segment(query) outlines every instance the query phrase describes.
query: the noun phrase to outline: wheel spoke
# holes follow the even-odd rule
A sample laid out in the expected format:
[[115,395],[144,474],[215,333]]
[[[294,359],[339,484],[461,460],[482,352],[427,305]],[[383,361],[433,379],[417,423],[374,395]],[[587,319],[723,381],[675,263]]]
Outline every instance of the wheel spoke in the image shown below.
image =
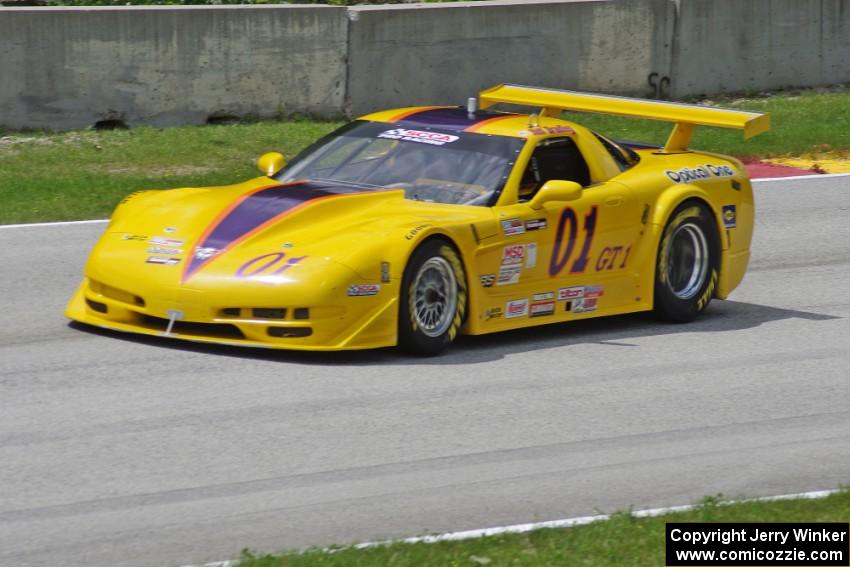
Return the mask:
[[457,285],[453,269],[446,259],[440,256],[434,256],[423,263],[416,275],[413,287],[413,312],[420,330],[427,336],[436,337],[446,332],[451,324],[457,304]]
[[670,239],[668,250],[667,278],[669,287],[674,294],[681,299],[689,299],[695,296],[703,285],[708,275],[708,244],[703,230],[694,223],[686,223],[676,228]]

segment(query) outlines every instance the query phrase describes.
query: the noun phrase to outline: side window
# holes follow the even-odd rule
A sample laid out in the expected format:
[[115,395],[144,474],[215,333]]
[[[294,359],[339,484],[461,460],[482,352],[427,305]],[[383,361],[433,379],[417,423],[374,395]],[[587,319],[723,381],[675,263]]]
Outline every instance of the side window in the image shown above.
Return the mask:
[[634,165],[639,161],[639,158],[634,151],[624,149],[618,145],[597,133],[593,133],[599,141],[614,160],[622,172]]
[[540,142],[535,149],[520,183],[519,196],[519,202],[529,201],[548,180],[563,180],[574,181],[583,186],[590,185],[590,176],[588,167],[582,155],[571,138],[551,138]]

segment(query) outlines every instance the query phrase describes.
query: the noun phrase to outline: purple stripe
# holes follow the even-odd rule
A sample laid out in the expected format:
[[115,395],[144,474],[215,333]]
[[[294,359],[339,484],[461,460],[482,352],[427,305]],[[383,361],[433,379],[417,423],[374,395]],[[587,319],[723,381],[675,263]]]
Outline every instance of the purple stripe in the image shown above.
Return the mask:
[[479,111],[471,118],[466,110],[461,108],[440,108],[422,111],[412,114],[399,121],[399,123],[408,126],[432,127],[452,131],[462,131],[483,121],[500,116],[504,116],[504,113],[499,113],[483,111]]
[[[262,224],[287,211],[312,200],[327,196],[359,192],[363,190],[352,188],[332,188],[304,183],[299,185],[280,185],[261,190],[249,196],[224,217],[197,247],[221,250]],[[193,248],[189,266],[185,274],[186,279],[214,257],[203,259],[197,259]]]

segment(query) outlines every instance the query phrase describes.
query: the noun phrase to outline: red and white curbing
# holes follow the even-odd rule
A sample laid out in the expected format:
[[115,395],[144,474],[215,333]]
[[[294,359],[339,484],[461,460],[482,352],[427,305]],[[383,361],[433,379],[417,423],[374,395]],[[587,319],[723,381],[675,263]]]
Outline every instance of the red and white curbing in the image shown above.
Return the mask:
[[[432,543],[463,540],[504,534],[523,533],[539,529],[554,528],[568,528],[610,519],[612,515],[606,514],[520,524],[413,537],[400,539],[360,543],[349,547],[355,549],[362,549],[400,543],[414,544],[419,543]],[[726,505],[751,502],[765,502],[800,499],[820,499],[839,492],[839,489],[833,489],[781,495],[719,502],[719,505]],[[670,513],[691,511],[701,505],[693,504],[640,510],[629,512],[634,517],[641,518],[654,517]],[[240,560],[228,560],[196,565],[187,565],[182,567],[234,567],[239,564]],[[335,548],[327,552],[338,552],[341,548]]]

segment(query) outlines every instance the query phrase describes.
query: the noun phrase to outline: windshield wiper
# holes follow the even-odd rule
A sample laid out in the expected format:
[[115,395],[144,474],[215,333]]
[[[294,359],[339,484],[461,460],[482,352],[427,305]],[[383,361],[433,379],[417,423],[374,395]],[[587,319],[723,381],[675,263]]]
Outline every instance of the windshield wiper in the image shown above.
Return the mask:
[[313,181],[325,182],[335,184],[341,184],[358,187],[377,188],[383,188],[379,185],[375,185],[361,182],[356,182],[345,180],[332,179],[328,178],[313,177],[308,180]]

